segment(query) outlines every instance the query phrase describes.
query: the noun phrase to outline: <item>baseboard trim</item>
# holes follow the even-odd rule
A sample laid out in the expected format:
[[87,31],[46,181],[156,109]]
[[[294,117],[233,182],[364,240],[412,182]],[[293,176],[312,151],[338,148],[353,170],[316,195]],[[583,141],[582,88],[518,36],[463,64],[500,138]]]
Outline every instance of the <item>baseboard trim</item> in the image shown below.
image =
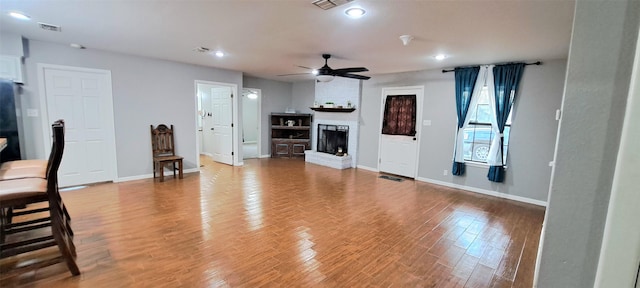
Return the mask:
[[361,165],[357,165],[356,168],[359,169],[365,170],[373,172],[378,172],[380,171],[376,168],[374,168],[366,166]]
[[[120,177],[115,180],[114,179],[114,183],[126,182],[130,181],[146,179],[153,178],[153,174],[146,174],[142,175],[124,177]],[[197,172],[201,172],[199,168],[190,168],[192,169],[187,169],[183,170],[183,174],[193,173]],[[170,171],[165,171],[164,173],[165,177],[168,176],[173,176],[173,173]]]
[[547,202],[520,196],[512,195],[494,191],[473,187],[451,183],[432,179],[422,177],[418,177],[416,180],[433,184],[459,189],[492,196],[507,199],[539,206],[547,207]]
[[270,158],[271,156],[271,154],[264,154],[266,155],[262,155],[258,158]]

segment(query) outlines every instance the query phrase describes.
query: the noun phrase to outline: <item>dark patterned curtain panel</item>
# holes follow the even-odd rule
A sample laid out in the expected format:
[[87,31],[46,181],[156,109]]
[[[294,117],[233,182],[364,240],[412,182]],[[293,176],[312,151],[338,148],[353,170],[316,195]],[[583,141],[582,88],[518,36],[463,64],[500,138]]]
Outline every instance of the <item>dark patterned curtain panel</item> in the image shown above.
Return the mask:
[[389,135],[401,135],[414,136],[416,133],[416,95],[391,95],[386,97],[382,133]]

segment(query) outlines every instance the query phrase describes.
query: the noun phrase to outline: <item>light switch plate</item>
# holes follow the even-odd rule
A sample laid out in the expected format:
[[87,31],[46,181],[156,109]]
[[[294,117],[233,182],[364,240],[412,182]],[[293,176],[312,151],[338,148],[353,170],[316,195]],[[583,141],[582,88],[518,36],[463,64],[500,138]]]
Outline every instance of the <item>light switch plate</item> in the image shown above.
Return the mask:
[[38,117],[38,113],[39,114],[37,109],[27,109],[27,116],[30,117]]

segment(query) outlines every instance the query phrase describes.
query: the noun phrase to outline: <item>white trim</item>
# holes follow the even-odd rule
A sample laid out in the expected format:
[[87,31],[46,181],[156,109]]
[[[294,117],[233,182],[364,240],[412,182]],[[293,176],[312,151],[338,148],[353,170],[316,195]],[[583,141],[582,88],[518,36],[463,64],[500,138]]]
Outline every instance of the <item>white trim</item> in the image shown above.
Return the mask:
[[479,188],[462,185],[421,177],[417,177],[416,180],[429,183],[448,187],[455,188],[478,193],[492,196],[507,199],[539,206],[545,207],[547,206],[547,202],[539,200],[508,194]]
[[265,155],[260,155],[259,158],[270,158],[271,156],[271,154],[263,154]]
[[356,168],[359,169],[365,170],[367,171],[376,172],[376,173],[380,171],[376,168],[374,168],[362,165],[357,165]]
[[106,127],[107,133],[107,148],[112,157],[111,162],[112,166],[109,172],[109,180],[114,181],[118,179],[116,142],[113,98],[111,70],[98,69],[70,66],[58,65],[42,63],[37,63],[37,73],[40,104],[40,109],[42,132],[44,145],[43,150],[44,156],[48,158],[49,150],[52,145],[51,140],[50,121],[48,113],[48,109],[46,93],[45,76],[45,69],[53,69],[77,72],[93,73],[103,75],[107,77],[108,82],[105,88],[108,95],[107,99],[110,105],[106,106],[107,111],[106,115],[109,119]]
[[[415,93],[417,98],[416,105],[417,112],[416,115],[416,133],[415,137],[417,138],[416,160],[415,170],[412,178],[417,178],[419,169],[420,161],[419,161],[422,133],[422,114],[424,106],[424,85],[420,86],[413,86],[391,87],[383,87],[381,95],[381,106],[379,124],[378,155],[377,168],[379,169],[381,156],[382,126],[384,115],[384,104],[387,96],[391,93]],[[415,90],[410,92],[404,92],[409,90]]]
[[[153,178],[153,174],[142,174],[144,175],[131,176],[118,178],[112,182],[116,183],[125,182],[139,180]],[[200,172],[200,168],[193,168],[189,169],[183,170],[183,174],[193,173]],[[173,172],[169,171],[164,171],[164,176],[173,176]]]
[[235,165],[233,166],[243,166],[244,164],[244,162],[240,162]]

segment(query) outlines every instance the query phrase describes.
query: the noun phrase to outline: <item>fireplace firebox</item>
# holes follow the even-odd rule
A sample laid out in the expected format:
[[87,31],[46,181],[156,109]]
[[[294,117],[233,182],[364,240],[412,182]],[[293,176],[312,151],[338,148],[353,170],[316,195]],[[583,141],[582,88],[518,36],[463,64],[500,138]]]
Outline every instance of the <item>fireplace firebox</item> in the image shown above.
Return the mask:
[[318,124],[318,136],[317,151],[334,155],[343,153],[346,154],[348,149],[348,138],[349,126],[343,125],[334,125]]

